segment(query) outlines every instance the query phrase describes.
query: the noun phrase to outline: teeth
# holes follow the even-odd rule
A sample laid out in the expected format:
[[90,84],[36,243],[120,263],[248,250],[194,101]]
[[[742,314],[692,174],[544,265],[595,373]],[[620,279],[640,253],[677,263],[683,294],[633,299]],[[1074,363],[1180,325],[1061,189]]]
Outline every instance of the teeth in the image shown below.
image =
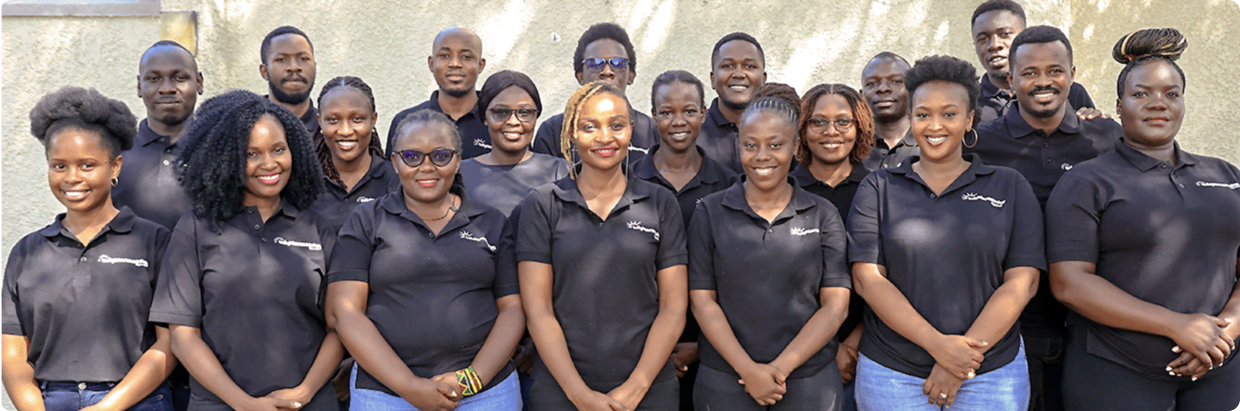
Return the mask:
[[680,138],[689,136],[689,132],[679,132],[677,133],[669,133],[669,137],[676,138]]
[[337,141],[338,146],[342,148],[349,149],[356,147],[358,143],[357,141]]
[[932,144],[933,145],[937,145],[942,143],[946,141],[947,137],[933,137],[931,138],[927,138],[928,143]]
[[834,149],[841,147],[842,147],[842,143],[826,143],[822,144],[827,148]]
[[271,181],[276,181],[280,178],[278,174],[273,174],[275,175],[261,176],[257,176],[258,179],[264,181],[273,182]]
[[763,168],[754,168],[754,170],[757,174],[762,175],[766,175],[774,173],[775,169],[774,167],[765,167]]
[[519,138],[523,135],[520,133],[503,132],[502,135],[507,138],[514,139]]
[[75,190],[73,191],[62,191],[66,197],[76,199],[86,196],[87,191],[83,190],[81,191]]
[[735,91],[742,91],[747,89],[749,87],[747,86],[739,85],[735,85],[733,86],[729,86],[729,88]]

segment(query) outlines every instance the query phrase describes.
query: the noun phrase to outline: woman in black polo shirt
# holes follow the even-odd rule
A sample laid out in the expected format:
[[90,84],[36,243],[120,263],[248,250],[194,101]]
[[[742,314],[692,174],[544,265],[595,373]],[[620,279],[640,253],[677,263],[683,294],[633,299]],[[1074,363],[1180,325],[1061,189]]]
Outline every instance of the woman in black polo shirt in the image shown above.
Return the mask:
[[477,110],[490,134],[492,147],[489,153],[462,161],[460,167],[466,192],[473,199],[497,209],[507,216],[524,199],[531,189],[560,179],[568,175],[568,164],[564,159],[531,151],[530,144],[534,137],[535,123],[542,111],[542,106],[538,91],[533,81],[524,73],[507,70],[490,75],[479,92]]
[[340,227],[353,209],[359,204],[373,201],[395,189],[399,184],[399,179],[389,162],[384,159],[379,136],[375,126],[378,115],[375,111],[375,100],[371,88],[360,78],[349,76],[335,77],[322,86],[318,101],[318,121],[320,125],[314,140],[318,142],[316,152],[321,161],[326,191],[311,205],[311,209],[318,213],[336,228]]
[[48,164],[48,182],[53,195],[66,209],[52,224],[21,239],[12,250],[5,270],[3,288],[3,379],[5,388],[17,410],[73,411],[83,409],[172,410],[171,395],[164,381],[175,366],[167,328],[148,323],[147,318],[155,288],[157,271],[170,232],[162,226],[136,216],[128,207],[115,208],[110,197],[123,163],[120,153],[133,147],[136,119],[123,102],[107,98],[91,88],[66,87],[42,98],[30,113],[32,134],[44,145]]
[[320,300],[320,287],[336,231],[309,207],[322,190],[322,176],[311,139],[297,117],[282,107],[248,91],[234,91],[210,99],[201,106],[185,137],[185,146],[178,160],[182,167],[181,183],[196,209],[178,221],[161,265],[160,280],[150,317],[153,322],[169,323],[174,350],[192,376],[190,410],[264,409],[291,408],[319,411],[337,408],[334,390],[327,383],[344,352],[335,334],[325,329]]
[[1064,399],[1067,410],[1234,410],[1240,402],[1240,366],[1231,358],[1240,332],[1240,288],[1236,287],[1240,261],[1240,169],[1222,160],[1184,152],[1175,141],[1186,112],[1185,75],[1175,62],[1188,44],[1176,29],[1145,29],[1124,36],[1114,47],[1113,57],[1125,66],[1119,75],[1117,111],[1125,133],[1115,150],[1075,166],[1054,188],[1047,205],[1051,289],[1072,311],[1069,318],[1070,335],[1064,361]]
[[[800,136],[797,159],[800,164],[792,173],[800,187],[829,201],[835,206],[842,220],[846,221],[856,190],[869,171],[862,164],[875,144],[873,115],[868,105],[857,91],[844,84],[818,84],[805,93],[801,102]],[[836,354],[836,362],[845,386],[845,410],[856,410],[852,390],[860,338],[864,327],[860,325],[865,301],[853,292],[849,300],[848,315],[835,337],[840,346]]]
[[741,181],[721,192],[704,198],[697,208],[690,226],[691,288],[694,315],[699,319],[705,339],[700,342],[703,368],[699,369],[694,396],[697,409],[722,410],[839,410],[841,403],[840,371],[833,365],[836,344],[833,338],[845,317],[851,283],[846,262],[846,235],[837,211],[828,201],[796,186],[788,174],[798,147],[798,107],[780,96],[755,99],[740,117],[738,152],[745,174]]
[[1035,293],[1040,273],[1045,268],[1041,211],[1029,183],[1013,169],[985,166],[977,156],[962,156],[962,146],[977,137],[972,131],[978,85],[974,68],[967,62],[949,56],[931,56],[918,61],[905,77],[910,96],[911,130],[922,152],[903,165],[870,173],[858,188],[847,223],[851,240],[849,253],[856,292],[866,300],[865,329],[860,342],[855,391],[859,410],[937,410],[945,405],[964,410],[1026,410],[1030,398],[1029,376],[1017,326],[1018,315]]
[[675,197],[670,191],[640,179],[629,179],[624,168],[632,127],[630,106],[622,91],[607,83],[593,82],[578,89],[566,104],[561,152],[567,160],[576,152],[583,161],[570,177],[536,188],[522,204],[516,246],[521,292],[531,335],[538,350],[528,402],[530,410],[677,410],[678,386],[669,356],[684,326],[687,301],[685,230]]
[[424,109],[403,118],[393,140],[393,158],[402,188],[356,209],[341,229],[332,260],[327,297],[328,321],[354,357],[358,366],[350,394],[351,410],[437,410],[441,409],[514,411],[521,409],[520,387],[510,360],[524,329],[524,317],[518,292],[514,255],[504,214],[467,196],[455,181],[459,176],[461,137],[452,120],[442,113]]

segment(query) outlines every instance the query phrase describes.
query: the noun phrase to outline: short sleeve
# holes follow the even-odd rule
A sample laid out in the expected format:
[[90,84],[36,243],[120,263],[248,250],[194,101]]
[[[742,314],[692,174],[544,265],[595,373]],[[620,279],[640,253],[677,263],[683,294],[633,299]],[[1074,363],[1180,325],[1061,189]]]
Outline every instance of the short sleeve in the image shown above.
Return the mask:
[[201,280],[202,272],[197,243],[197,218],[190,212],[181,217],[171,235],[159,269],[156,290],[152,304],[149,320],[155,323],[162,323],[201,327],[203,311]]
[[820,217],[819,237],[823,264],[822,275],[819,288],[833,287],[852,288],[852,281],[848,263],[847,244],[847,234],[844,225],[832,204],[824,202],[815,208],[821,210]]
[[1095,104],[1085,87],[1083,85],[1074,82],[1071,88],[1069,97],[1072,108],[1077,109],[1088,107],[1091,108],[1095,108]]
[[519,216],[517,220],[519,224],[515,240],[516,262],[528,261],[551,264],[551,237],[552,225],[550,208],[555,206],[550,197],[554,194],[539,190],[533,190],[512,215]]
[[[544,121],[539,127],[536,132],[532,149],[533,152],[540,153],[560,157],[560,151],[558,133],[560,132],[559,128],[554,126],[556,122],[550,120],[554,119],[548,119],[548,121]],[[562,128],[562,123],[558,123],[560,124]]]
[[158,279],[158,274],[163,261],[172,232],[162,225],[157,225],[154,235],[153,241],[153,253],[151,256],[154,263],[153,271],[157,274],[152,279],[151,285],[153,289],[157,289]]
[[869,263],[883,264],[880,227],[881,226],[880,199],[877,177],[883,173],[877,172],[869,175],[860,183],[849,211],[849,216],[847,220],[847,231],[849,240],[848,257],[850,263],[862,262]]
[[678,265],[688,264],[687,242],[682,213],[676,200],[668,190],[660,189],[659,193],[652,196],[654,200],[658,201],[659,215],[660,235],[656,258],[656,269],[660,270]]
[[714,237],[712,233],[711,223],[712,217],[704,203],[698,203],[691,219],[688,230],[688,248],[689,260],[688,269],[690,290],[716,290],[715,270],[713,263],[715,248]]
[[[358,206],[350,214],[342,226],[334,241],[334,245],[330,253],[327,278],[328,283],[340,281],[352,281],[369,282],[370,265],[374,251],[375,221],[377,214],[376,206],[382,199]],[[328,252],[325,244],[324,251]]]
[[16,335],[23,336],[27,334],[22,326],[17,308],[20,301],[17,292],[17,283],[25,258],[26,251],[23,246],[26,241],[20,241],[11,251],[4,271],[3,292],[0,296],[2,302],[0,318],[2,318],[2,333],[8,335]]
[[1098,187],[1086,180],[1069,173],[1057,183],[1048,200],[1046,208],[1046,242],[1047,254],[1050,264],[1065,261],[1077,261],[1097,263],[1099,252],[1099,235],[1101,208],[1100,194]]
[[1019,180],[1015,187],[1015,199],[1013,213],[1013,224],[1009,233],[1008,246],[1003,263],[1003,269],[1006,270],[1017,267],[1033,267],[1045,272],[1047,268],[1044,244],[1044,228],[1041,208],[1030,184],[1022,177],[1017,176]]
[[495,270],[495,276],[492,286],[493,295],[497,299],[510,295],[519,294],[519,289],[517,265],[515,246],[515,226],[519,217],[511,219],[504,219],[494,261],[496,265]]

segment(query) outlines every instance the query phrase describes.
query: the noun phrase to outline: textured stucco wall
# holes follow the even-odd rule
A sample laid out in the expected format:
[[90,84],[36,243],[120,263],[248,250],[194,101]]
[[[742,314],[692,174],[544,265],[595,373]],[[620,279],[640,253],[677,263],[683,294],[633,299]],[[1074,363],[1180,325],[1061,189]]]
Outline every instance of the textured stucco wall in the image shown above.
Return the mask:
[[[452,24],[474,28],[481,36],[488,65],[482,76],[507,68],[524,71],[537,82],[549,115],[561,111],[566,98],[577,86],[569,64],[578,35],[594,22],[613,21],[626,27],[637,46],[639,74],[629,93],[638,110],[649,110],[649,85],[654,76],[667,69],[687,69],[707,80],[711,47],[724,34],[741,29],[757,36],[766,48],[770,81],[786,82],[803,91],[820,82],[859,83],[860,71],[870,56],[888,49],[912,59],[929,54],[953,54],[976,64],[969,36],[969,18],[976,2],[955,0],[842,0],[821,2],[697,0],[527,0],[410,2],[394,9],[393,2],[373,0],[298,1],[216,0],[162,0],[163,11],[198,11],[199,64],[206,78],[207,97],[235,87],[264,92],[265,85],[258,74],[258,45],[268,30],[288,23],[305,29],[315,43],[319,82],[344,74],[362,76],[376,91],[382,133],[386,130],[391,114],[424,100],[436,86],[425,65],[435,33]],[[0,204],[0,248],[5,259],[16,239],[46,224],[61,208],[47,190],[42,149],[28,134],[27,113],[40,96],[66,84],[90,86],[127,103],[141,118],[145,112],[133,89],[139,55],[158,36],[158,18],[51,18],[5,17],[2,22],[3,48],[2,120],[3,194]],[[1173,26],[1186,33],[1191,45],[1181,63],[1189,78],[1189,117],[1179,139],[1187,148],[1240,163],[1240,145],[1232,144],[1237,134],[1225,125],[1234,119],[1230,109],[1240,103],[1240,86],[1233,81],[1240,58],[1240,7],[1232,0],[1026,0],[1030,24],[1050,24],[1067,30],[1074,43],[1078,81],[1085,85],[1104,111],[1114,112],[1114,83],[1120,66],[1109,58],[1112,45],[1123,34],[1142,27]]]

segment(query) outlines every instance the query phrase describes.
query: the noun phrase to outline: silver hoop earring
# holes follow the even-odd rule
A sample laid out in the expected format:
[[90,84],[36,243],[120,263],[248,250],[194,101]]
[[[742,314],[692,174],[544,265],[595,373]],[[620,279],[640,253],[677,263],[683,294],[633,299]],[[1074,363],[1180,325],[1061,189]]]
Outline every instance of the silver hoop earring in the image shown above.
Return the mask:
[[970,130],[973,134],[975,137],[975,142],[972,144],[968,144],[967,141],[967,134],[965,137],[962,142],[964,143],[965,147],[970,148],[974,148],[978,142],[979,137],[980,138],[975,129],[974,130]]
[[110,181],[112,187],[116,187],[117,186],[119,182],[118,178],[112,178]]

